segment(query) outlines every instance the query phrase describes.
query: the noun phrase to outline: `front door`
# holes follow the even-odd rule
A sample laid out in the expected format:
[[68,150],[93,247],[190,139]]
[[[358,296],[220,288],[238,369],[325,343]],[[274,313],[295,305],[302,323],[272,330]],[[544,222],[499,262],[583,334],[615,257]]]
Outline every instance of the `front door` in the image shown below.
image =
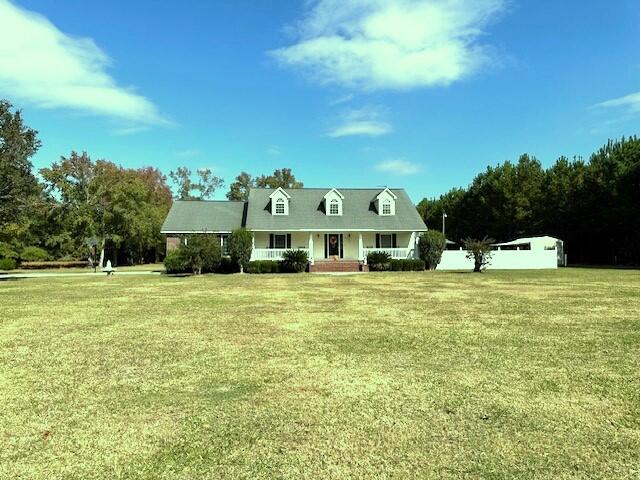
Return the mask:
[[336,257],[342,258],[342,234],[325,234],[325,249],[327,258]]

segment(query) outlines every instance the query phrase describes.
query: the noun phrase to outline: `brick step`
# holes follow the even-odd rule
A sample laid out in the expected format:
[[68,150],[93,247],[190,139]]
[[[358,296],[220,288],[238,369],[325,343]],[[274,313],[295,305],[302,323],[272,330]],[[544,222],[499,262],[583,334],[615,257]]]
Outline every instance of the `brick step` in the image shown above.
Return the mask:
[[310,267],[310,272],[351,272],[368,271],[367,265],[363,265],[358,261],[341,260],[343,261],[317,261],[312,265]]

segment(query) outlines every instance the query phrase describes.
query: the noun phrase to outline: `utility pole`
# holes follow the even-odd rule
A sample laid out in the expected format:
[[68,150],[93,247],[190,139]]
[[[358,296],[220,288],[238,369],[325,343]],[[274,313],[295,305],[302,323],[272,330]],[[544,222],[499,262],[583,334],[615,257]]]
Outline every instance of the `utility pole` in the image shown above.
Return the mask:
[[447,218],[447,214],[443,211],[442,216],[442,233],[446,240],[445,227],[445,219]]

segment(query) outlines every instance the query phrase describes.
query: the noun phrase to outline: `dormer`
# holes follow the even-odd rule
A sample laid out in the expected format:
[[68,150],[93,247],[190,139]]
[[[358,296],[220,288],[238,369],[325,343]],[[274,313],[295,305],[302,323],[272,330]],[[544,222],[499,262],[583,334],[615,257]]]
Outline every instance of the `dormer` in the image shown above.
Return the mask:
[[337,189],[333,188],[324,195],[325,208],[326,215],[331,216],[341,216],[343,213],[343,201],[344,197]]
[[377,212],[381,216],[391,216],[395,215],[397,197],[390,189],[386,188],[378,194],[375,199],[375,204]]
[[272,215],[289,215],[289,204],[290,196],[283,188],[279,187],[269,196],[271,203],[271,211]]

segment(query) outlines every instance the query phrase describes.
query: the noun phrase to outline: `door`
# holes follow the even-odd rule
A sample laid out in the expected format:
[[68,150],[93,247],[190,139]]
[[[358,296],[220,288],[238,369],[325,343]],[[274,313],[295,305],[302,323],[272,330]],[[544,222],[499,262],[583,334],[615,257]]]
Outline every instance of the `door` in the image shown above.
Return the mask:
[[325,246],[326,258],[337,257],[342,258],[342,234],[325,234]]

